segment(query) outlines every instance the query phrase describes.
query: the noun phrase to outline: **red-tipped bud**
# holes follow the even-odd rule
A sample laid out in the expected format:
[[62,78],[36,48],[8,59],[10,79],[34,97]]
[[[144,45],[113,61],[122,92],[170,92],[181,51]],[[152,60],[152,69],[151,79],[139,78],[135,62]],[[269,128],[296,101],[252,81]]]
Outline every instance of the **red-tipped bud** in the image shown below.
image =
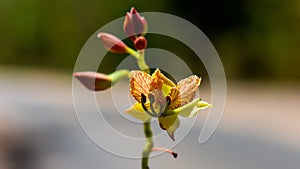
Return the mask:
[[133,41],[135,40],[135,36],[141,36],[141,35],[146,33],[147,32],[147,28],[148,26],[147,22],[144,17],[140,16],[138,12],[132,7],[130,13],[127,13],[124,22],[123,27],[124,31]]
[[113,85],[118,81],[123,78],[128,78],[129,74],[129,71],[127,70],[118,70],[108,75],[100,73],[94,72],[77,72],[73,74],[86,88],[92,91],[101,91],[109,88]]
[[110,77],[106,75],[101,73],[91,72],[78,72],[73,74],[86,88],[92,91],[99,91],[107,89],[111,87],[111,78],[108,78]]
[[131,14],[138,14],[137,10],[133,7],[132,7],[130,11]]
[[107,49],[111,52],[118,53],[125,53],[127,52],[127,48],[128,48],[126,44],[118,38],[113,35],[106,33],[100,33],[99,32],[98,37],[103,43],[106,49]]
[[138,37],[134,42],[134,47],[138,50],[142,50],[146,48],[147,46],[147,42],[146,38],[142,37]]

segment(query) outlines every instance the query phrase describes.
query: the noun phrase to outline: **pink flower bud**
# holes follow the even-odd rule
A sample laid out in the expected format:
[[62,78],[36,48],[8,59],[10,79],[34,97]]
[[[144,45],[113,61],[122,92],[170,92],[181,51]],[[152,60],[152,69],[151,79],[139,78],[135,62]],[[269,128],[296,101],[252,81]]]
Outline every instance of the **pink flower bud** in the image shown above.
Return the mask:
[[138,37],[134,42],[134,47],[138,50],[142,50],[146,48],[147,46],[147,42],[146,38],[145,38],[141,36],[142,37]]
[[124,31],[133,41],[135,40],[135,36],[141,36],[141,35],[146,33],[148,25],[146,20],[144,17],[140,16],[138,12],[132,7],[130,13],[127,13],[124,22],[123,27]]
[[100,73],[94,72],[77,72],[72,75],[77,78],[86,88],[92,91],[101,91],[109,88],[121,79],[124,78],[128,78],[129,74],[129,71],[127,70],[118,70],[108,75]]
[[129,36],[132,41],[136,40],[135,39],[135,33],[134,24],[132,22],[132,15],[129,13],[127,13],[124,21],[123,28],[124,32]]
[[111,87],[111,78],[108,78],[110,77],[106,75],[101,73],[91,72],[77,72],[73,74],[86,88],[92,91],[99,91],[107,89]]
[[127,47],[128,49],[127,45],[118,38],[110,34],[106,33],[100,33],[99,32],[98,37],[103,43],[106,49],[107,48],[110,52],[119,53],[126,53],[127,51]]

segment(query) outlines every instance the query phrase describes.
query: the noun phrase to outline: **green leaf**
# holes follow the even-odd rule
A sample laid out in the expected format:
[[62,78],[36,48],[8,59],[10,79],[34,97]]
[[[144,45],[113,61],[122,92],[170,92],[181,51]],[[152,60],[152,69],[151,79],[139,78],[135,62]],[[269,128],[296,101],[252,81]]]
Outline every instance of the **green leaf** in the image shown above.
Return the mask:
[[175,141],[175,139],[174,135],[177,128],[179,127],[180,123],[179,118],[178,120],[178,116],[177,114],[173,114],[171,115],[163,116],[163,115],[158,118],[160,127],[164,130],[166,130],[168,134],[173,141]]
[[143,108],[141,104],[137,102],[138,103],[136,103],[130,108],[126,111],[126,113],[137,119],[142,121],[145,122],[149,121],[151,118],[151,116],[146,113]]

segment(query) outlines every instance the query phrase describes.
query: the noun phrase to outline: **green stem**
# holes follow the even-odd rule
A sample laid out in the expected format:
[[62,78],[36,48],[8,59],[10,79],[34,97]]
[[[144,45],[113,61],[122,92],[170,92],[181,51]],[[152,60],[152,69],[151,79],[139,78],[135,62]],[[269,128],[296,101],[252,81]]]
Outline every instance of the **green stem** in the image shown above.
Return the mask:
[[118,70],[108,75],[108,76],[111,80],[112,81],[112,85],[118,81],[123,78],[128,78],[129,76],[129,71],[124,69],[120,70]]
[[140,56],[137,60],[138,65],[140,69],[150,74],[150,70],[148,65],[146,64],[144,56],[144,50],[139,50],[141,51],[138,51]]
[[127,53],[130,54],[136,58],[137,62],[138,65],[140,69],[150,74],[150,70],[148,65],[146,64],[144,56],[144,50],[142,50],[136,51],[128,47],[127,48]]
[[136,58],[137,59],[141,58],[140,57],[140,54],[136,51],[128,47],[126,49],[128,54],[130,54]]
[[[142,169],[149,169],[148,165],[149,157],[150,154],[152,150],[153,146],[152,133],[151,126],[149,121],[148,121],[144,123],[144,132],[146,139],[146,143],[142,153],[142,161],[141,165]],[[132,55],[133,56],[137,59],[137,63],[140,69],[150,74],[150,70],[148,65],[146,64],[144,54],[144,50],[142,50],[136,51],[128,47],[127,49],[127,53]]]
[[152,134],[150,122],[145,122],[144,125],[144,133],[146,138],[146,142],[145,146],[143,150],[142,157],[142,169],[149,169],[148,165],[149,157],[150,154],[152,150],[153,146]]
[[[145,122],[144,123],[144,132],[146,140],[146,143],[142,153],[142,160],[141,165],[142,169],[149,169],[148,163],[149,159],[149,156],[152,150],[153,146],[152,133],[151,126],[149,121]],[[144,56],[144,50],[141,50],[137,52],[129,48],[128,53],[132,55],[137,59],[137,63],[140,69],[150,74],[150,70],[148,65],[146,64]]]

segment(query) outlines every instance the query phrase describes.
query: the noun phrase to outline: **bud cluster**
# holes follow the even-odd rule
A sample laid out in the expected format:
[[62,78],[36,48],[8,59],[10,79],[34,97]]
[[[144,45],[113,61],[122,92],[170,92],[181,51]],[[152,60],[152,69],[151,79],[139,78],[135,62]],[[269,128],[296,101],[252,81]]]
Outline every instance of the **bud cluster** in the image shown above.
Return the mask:
[[126,14],[125,20],[123,25],[123,29],[125,33],[129,36],[132,41],[133,41],[137,40],[135,39],[146,34],[148,26],[147,22],[145,18],[141,16],[140,15],[135,9],[135,8],[132,7],[130,12]]
[[[132,41],[136,50],[144,50],[147,46],[147,41],[145,37],[144,37],[147,32],[148,26],[146,19],[142,16],[132,7],[130,11],[130,12],[127,13],[123,24],[123,28],[124,32]],[[130,50],[128,46],[118,38],[110,34],[102,32],[98,34],[98,38],[102,41],[106,49],[107,48],[110,52],[117,53],[131,53],[129,52]]]
[[[146,19],[142,16],[132,7],[130,11],[126,14],[123,26],[124,33],[132,40],[134,47],[136,51],[127,46],[122,40],[115,36],[111,34],[102,32],[98,33],[97,37],[101,40],[105,48],[109,51],[115,53],[128,53],[134,56],[138,59],[144,58],[139,56],[137,51],[143,50],[147,47],[147,41],[145,37],[144,37],[147,32],[148,25]],[[74,77],[75,77],[88,89],[94,91],[101,91],[110,88],[114,83],[118,81],[122,78],[128,77],[129,72],[126,70],[117,71],[112,73],[108,75],[100,73],[94,72],[78,72],[74,73]]]

